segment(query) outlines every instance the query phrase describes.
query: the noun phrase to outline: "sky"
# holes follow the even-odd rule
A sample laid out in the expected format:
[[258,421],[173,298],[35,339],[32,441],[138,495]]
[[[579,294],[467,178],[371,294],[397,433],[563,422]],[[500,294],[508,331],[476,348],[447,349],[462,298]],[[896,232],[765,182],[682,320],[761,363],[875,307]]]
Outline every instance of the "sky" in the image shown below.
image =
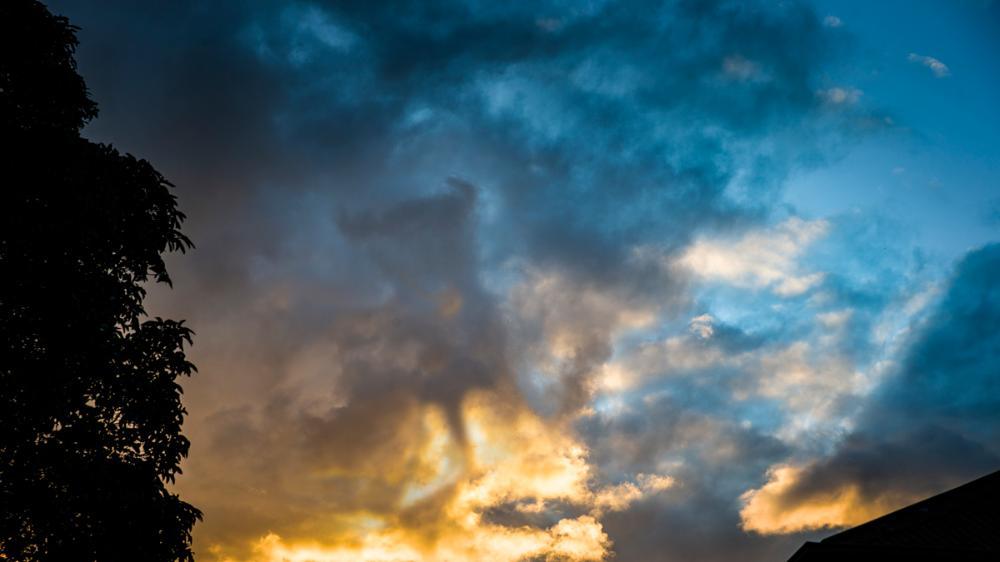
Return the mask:
[[184,385],[191,453],[174,489],[206,514],[194,532],[197,559],[211,562],[460,561],[647,561],[784,560],[800,545],[1000,468],[1000,85],[1000,3],[981,1],[485,1],[99,2],[53,0],[49,6],[79,26],[78,66],[102,112],[84,135],[148,159],[174,183],[195,250],[168,259],[175,288],[150,290],[149,313],[188,321],[197,334],[189,355],[200,371]]

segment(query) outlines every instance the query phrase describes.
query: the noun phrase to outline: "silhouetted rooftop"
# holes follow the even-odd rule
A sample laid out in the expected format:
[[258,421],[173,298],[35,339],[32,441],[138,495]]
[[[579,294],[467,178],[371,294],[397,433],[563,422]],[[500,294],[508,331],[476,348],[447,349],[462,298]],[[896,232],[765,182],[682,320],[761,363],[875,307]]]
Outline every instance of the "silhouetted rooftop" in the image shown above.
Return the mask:
[[824,539],[820,542],[807,542],[790,558],[788,562],[813,562],[839,560],[986,560],[1000,560],[1000,470],[971,482]]

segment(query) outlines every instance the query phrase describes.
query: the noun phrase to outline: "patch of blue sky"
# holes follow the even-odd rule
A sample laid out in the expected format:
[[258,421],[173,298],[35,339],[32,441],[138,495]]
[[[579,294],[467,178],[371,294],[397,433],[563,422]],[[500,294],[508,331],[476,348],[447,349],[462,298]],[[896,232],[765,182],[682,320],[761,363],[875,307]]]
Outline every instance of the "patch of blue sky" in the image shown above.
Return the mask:
[[[838,31],[849,37],[856,52],[849,62],[826,69],[829,81],[863,92],[858,102],[892,121],[886,129],[856,144],[843,159],[821,168],[798,172],[790,179],[785,200],[806,216],[829,216],[848,212],[885,213],[914,234],[914,244],[947,262],[997,237],[998,229],[983,209],[988,208],[1000,192],[1000,146],[995,139],[1000,124],[1000,111],[996,110],[995,92],[1000,88],[1000,62],[994,54],[1000,50],[1000,4],[975,2],[837,2],[813,0],[818,11],[839,19]],[[928,63],[928,56],[946,67],[942,73]]]

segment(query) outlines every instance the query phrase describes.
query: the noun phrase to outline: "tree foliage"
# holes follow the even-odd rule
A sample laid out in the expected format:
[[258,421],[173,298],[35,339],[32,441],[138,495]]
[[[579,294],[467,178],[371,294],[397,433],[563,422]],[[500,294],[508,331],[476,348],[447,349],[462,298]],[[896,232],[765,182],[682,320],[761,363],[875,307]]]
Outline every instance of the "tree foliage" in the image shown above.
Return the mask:
[[147,317],[143,306],[145,282],[170,282],[162,254],[187,249],[192,243],[179,231],[183,218],[169,184],[148,162],[80,137],[82,127],[98,113],[74,64],[75,28],[34,0],[0,1],[0,137],[3,141],[0,195],[0,560],[158,561],[191,560],[191,529],[202,514],[168,490],[190,445],[180,431],[185,413],[178,378],[194,372],[183,350],[192,333],[182,322]]

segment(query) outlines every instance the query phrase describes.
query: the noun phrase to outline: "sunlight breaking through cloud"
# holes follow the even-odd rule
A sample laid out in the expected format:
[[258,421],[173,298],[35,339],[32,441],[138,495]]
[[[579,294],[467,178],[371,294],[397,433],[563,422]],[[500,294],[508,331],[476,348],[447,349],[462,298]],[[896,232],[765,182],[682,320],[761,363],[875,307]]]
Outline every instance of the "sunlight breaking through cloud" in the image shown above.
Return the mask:
[[[418,464],[426,469],[412,471],[402,508],[418,508],[427,501],[434,509],[420,511],[428,519],[410,524],[399,518],[369,514],[357,517],[353,523],[312,540],[287,540],[272,532],[252,543],[250,558],[230,557],[222,545],[212,546],[212,553],[225,562],[333,562],[361,560],[373,562],[492,560],[501,562],[537,559],[583,562],[603,560],[609,556],[612,543],[599,521],[604,513],[625,510],[632,504],[669,489],[675,482],[669,475],[637,474],[632,481],[595,488],[586,446],[571,435],[569,428],[552,423],[492,392],[468,395],[462,409],[464,443],[460,443],[437,409],[428,405],[425,410]],[[525,516],[520,524],[495,522],[491,511],[508,508]],[[554,521],[550,524],[539,524],[536,516]]]
[[[960,256],[996,237],[972,215],[996,207],[995,151],[990,57],[977,59],[992,11],[968,18],[969,33],[910,36],[933,6],[901,11],[895,31],[882,26],[892,7],[830,12],[812,1],[518,1],[431,0],[411,3],[253,0],[219,3],[52,0],[80,29],[79,65],[103,112],[85,133],[150,159],[173,183],[197,250],[169,264],[175,290],[149,292],[150,314],[186,319],[198,335],[189,355],[200,371],[184,387],[191,452],[173,489],[206,514],[194,530],[194,551],[204,562],[461,561],[766,561],[801,544],[800,532],[851,523],[1000,459],[989,289],[999,285],[981,270],[954,289],[948,278]],[[919,339],[929,323],[942,326],[926,346]],[[976,2],[948,8],[954,22]],[[908,480],[881,477],[908,469]]]
[[798,493],[797,486],[804,471],[803,466],[781,465],[770,468],[769,479],[760,489],[747,490],[741,497],[743,504],[740,514],[742,529],[761,534],[786,534],[818,529],[850,527],[880,516],[919,499],[919,495],[904,495],[867,497],[856,483],[848,482],[837,488]]

